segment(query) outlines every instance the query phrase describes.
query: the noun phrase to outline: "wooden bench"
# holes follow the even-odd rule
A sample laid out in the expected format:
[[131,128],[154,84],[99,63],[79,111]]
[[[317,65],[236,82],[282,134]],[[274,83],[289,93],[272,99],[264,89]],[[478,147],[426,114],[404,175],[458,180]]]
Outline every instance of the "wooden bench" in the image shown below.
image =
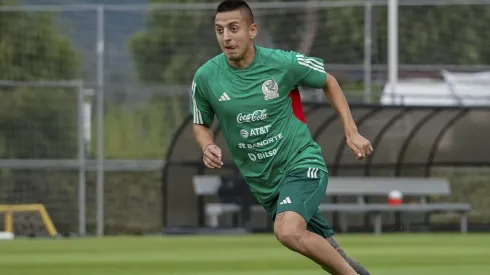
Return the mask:
[[[374,216],[374,232],[378,234],[382,232],[382,213],[432,213],[451,212],[460,214],[460,232],[467,232],[467,216],[471,209],[471,205],[467,203],[427,203],[427,197],[432,196],[447,196],[451,194],[450,185],[446,179],[434,178],[401,178],[379,177],[330,177],[326,195],[342,197],[347,196],[351,196],[356,198],[356,202],[348,203],[322,203],[319,207],[320,211],[325,212],[335,212],[339,213],[340,221],[339,221],[342,231],[347,231],[347,222],[344,216],[349,213],[362,213]],[[218,220],[219,216],[228,213],[236,213],[241,210],[239,205],[228,203],[207,203],[204,210],[209,227],[219,227]],[[417,203],[404,203],[400,205],[394,206],[383,203],[366,203],[365,197],[379,196],[386,197],[391,190],[398,190],[406,197],[415,197],[419,198]],[[215,195],[220,185],[220,176],[196,176],[194,179],[194,186],[197,194]],[[264,209],[260,205],[255,205],[250,208],[252,212],[264,213]]]

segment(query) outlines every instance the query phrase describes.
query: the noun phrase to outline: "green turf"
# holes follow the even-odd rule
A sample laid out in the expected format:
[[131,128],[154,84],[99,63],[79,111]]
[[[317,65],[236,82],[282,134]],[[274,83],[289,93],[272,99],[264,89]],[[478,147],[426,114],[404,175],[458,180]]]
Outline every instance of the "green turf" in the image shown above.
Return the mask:
[[[206,236],[180,237],[129,237],[52,240],[28,240],[0,241],[0,273],[18,275],[87,275],[91,274],[110,275],[154,275],[158,274],[173,275],[295,275],[327,274],[310,261],[280,246],[272,235],[254,235],[256,236],[210,237]],[[490,234],[451,235],[441,234],[392,234],[383,236],[365,235],[338,235],[337,239],[347,252],[360,261],[375,275],[403,275],[426,274],[434,275],[463,274],[479,275],[487,274],[490,269]]]

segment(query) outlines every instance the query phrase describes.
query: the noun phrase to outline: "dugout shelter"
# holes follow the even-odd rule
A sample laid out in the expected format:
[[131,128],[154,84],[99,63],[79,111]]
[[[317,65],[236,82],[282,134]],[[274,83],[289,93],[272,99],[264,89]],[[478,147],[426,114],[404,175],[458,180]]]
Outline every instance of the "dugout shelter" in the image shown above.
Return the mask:
[[[374,148],[374,152],[368,159],[357,161],[346,144],[342,126],[334,109],[324,103],[304,103],[303,108],[313,138],[321,145],[330,176],[341,177],[345,176],[366,177],[431,177],[434,168],[443,167],[465,167],[490,166],[490,147],[487,143],[490,139],[490,107],[424,106],[398,106],[351,104],[351,110],[360,132],[370,140]],[[224,176],[232,176],[239,173],[234,165],[217,122],[212,127],[216,142],[223,149],[224,169],[206,169],[201,161],[202,154],[194,139],[192,131],[192,118],[190,114],[175,132],[165,159],[162,176],[162,222],[164,228],[181,227],[199,227],[204,223],[200,207],[193,190],[192,179],[194,175],[216,174]]]

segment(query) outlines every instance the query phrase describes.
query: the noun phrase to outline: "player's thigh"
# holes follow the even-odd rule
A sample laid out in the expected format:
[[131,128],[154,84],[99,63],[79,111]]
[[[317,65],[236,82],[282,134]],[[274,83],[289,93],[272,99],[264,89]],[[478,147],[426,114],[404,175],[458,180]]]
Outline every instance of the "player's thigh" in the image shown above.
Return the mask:
[[328,174],[316,169],[306,168],[304,169],[298,169],[291,172],[285,177],[276,205],[276,214],[287,211],[292,211],[297,213],[303,217],[307,224],[317,211],[320,204],[324,199],[328,182]]
[[311,232],[315,233],[323,237],[323,238],[327,238],[335,234],[333,230],[330,226],[325,216],[318,210],[313,216],[307,224],[307,230]]

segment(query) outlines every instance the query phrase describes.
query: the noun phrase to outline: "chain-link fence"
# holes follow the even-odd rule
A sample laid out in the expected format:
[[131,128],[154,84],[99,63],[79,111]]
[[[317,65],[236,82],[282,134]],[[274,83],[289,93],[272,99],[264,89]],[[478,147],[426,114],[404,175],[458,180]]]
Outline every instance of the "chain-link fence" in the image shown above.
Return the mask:
[[[43,204],[61,229],[78,225],[78,233],[85,234],[85,165],[86,141],[84,137],[85,116],[84,111],[84,91],[82,82],[28,82],[0,81],[0,118],[1,132],[0,153],[0,179],[0,204],[15,205]],[[43,224],[37,213],[17,213],[16,217],[24,217],[23,221],[14,224],[23,228],[42,228]],[[36,222],[30,220],[37,216]]]
[[[86,233],[147,232],[159,230],[161,217],[160,172],[171,136],[188,113],[188,88],[195,70],[208,59],[219,52],[214,34],[212,21],[216,4],[204,1],[194,4],[130,5],[38,5],[0,6],[0,84],[0,133],[1,203],[9,204],[44,203],[60,233]],[[259,27],[258,45],[298,51],[324,59],[328,70],[338,78],[350,101],[377,102],[386,84],[388,42],[386,1],[323,1],[293,2],[289,1],[259,2],[252,4]],[[466,72],[490,70],[490,34],[486,24],[490,19],[490,1],[461,1],[449,4],[420,1],[401,2],[399,9],[399,78],[418,76],[439,79],[443,70]],[[304,93],[305,100],[324,100],[315,93]]]

